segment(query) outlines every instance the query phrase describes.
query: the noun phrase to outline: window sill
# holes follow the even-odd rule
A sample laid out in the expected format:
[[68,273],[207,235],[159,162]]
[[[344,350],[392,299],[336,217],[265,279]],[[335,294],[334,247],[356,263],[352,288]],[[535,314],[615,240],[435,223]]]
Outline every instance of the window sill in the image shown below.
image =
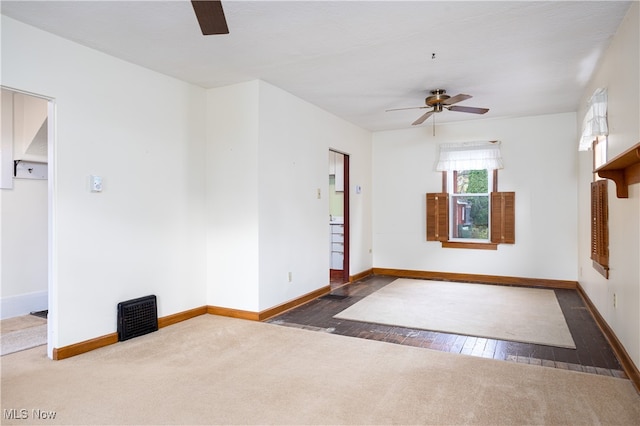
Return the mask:
[[595,261],[592,261],[593,268],[604,277],[604,278],[609,279],[609,267],[604,265],[602,265]]
[[493,250],[497,250],[498,243],[484,242],[464,242],[446,241],[442,241],[442,248],[457,248],[470,249]]

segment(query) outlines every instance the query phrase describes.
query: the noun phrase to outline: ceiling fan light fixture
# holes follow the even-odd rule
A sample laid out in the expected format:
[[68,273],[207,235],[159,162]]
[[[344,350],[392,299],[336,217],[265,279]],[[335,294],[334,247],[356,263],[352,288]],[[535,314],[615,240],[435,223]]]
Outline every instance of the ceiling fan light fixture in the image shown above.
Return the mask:
[[418,125],[423,123],[428,118],[435,113],[439,113],[446,109],[450,111],[453,111],[477,114],[484,114],[490,110],[487,108],[470,107],[453,105],[473,97],[471,95],[463,94],[459,94],[452,97],[446,94],[446,90],[441,89],[430,90],[431,95],[425,98],[425,106],[389,109],[387,111],[394,111],[412,109],[416,109],[433,108],[425,113],[412,123],[412,125]]
[[446,90],[442,89],[431,90],[431,96],[428,96],[425,100],[425,104],[430,106],[434,106],[438,104],[442,103],[448,100],[451,97],[448,95],[446,95]]

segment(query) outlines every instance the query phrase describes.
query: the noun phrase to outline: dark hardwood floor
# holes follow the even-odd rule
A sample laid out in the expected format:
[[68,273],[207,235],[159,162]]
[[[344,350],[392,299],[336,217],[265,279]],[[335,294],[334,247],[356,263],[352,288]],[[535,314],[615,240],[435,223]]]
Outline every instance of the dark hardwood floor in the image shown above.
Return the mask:
[[333,316],[396,279],[392,276],[374,275],[353,283],[339,286],[332,283],[333,290],[330,295],[321,297],[266,321],[270,323],[374,340],[500,360],[573,370],[589,373],[625,378],[626,376],[606,339],[602,333],[576,290],[560,289],[554,290],[576,345],[576,349],[571,349],[469,336],[359,322],[333,318]]

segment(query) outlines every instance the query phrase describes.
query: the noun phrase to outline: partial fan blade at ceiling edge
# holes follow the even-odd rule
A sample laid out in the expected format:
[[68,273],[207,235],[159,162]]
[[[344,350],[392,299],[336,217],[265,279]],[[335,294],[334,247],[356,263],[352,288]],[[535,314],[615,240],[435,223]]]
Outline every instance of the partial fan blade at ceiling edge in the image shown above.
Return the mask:
[[210,35],[229,34],[229,32],[221,1],[217,0],[192,0],[191,2],[194,10],[203,35]]
[[422,115],[422,116],[412,123],[412,125],[417,125],[421,124],[432,115],[435,111],[433,110],[431,110]]
[[442,103],[445,105],[450,105],[469,99],[473,97],[471,95],[463,94],[458,94],[443,101]]
[[429,106],[421,106],[417,107],[412,107],[398,108],[385,110],[385,112],[395,111],[404,110],[417,109],[432,108]]
[[448,107],[446,108],[451,111],[470,113],[479,114],[484,114],[490,110],[487,108],[468,107],[464,106],[454,106],[456,105]]

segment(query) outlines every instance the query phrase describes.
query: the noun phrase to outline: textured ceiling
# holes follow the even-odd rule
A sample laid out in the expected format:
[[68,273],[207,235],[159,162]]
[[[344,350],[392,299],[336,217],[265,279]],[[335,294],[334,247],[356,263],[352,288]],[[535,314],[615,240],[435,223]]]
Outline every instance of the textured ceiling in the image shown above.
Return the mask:
[[517,1],[408,1],[222,1],[230,31],[229,35],[202,36],[189,1],[3,1],[0,6],[4,15],[150,69],[208,88],[261,79],[366,129],[377,130],[406,128],[426,110],[384,112],[393,108],[422,106],[430,89],[443,88],[451,95],[466,93],[474,97],[457,105],[491,108],[482,116],[446,110],[437,115],[438,122],[497,117],[534,115],[575,111],[586,84],[630,5],[631,1],[551,1],[539,2]]

